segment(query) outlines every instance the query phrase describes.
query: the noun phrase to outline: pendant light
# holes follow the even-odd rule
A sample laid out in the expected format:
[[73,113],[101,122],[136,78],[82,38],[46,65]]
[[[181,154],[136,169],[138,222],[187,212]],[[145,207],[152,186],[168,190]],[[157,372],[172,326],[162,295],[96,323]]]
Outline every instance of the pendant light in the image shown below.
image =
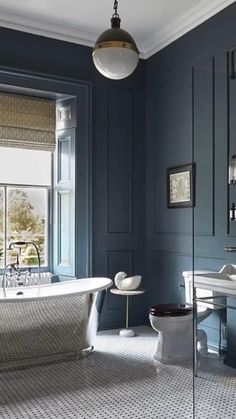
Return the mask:
[[117,11],[119,1],[115,0],[113,8],[115,12],[112,16],[111,21],[111,28],[103,32],[98,38],[92,53],[94,65],[101,74],[108,78],[116,80],[126,78],[134,71],[137,66],[139,58],[139,52],[135,42],[131,35],[126,31],[120,28],[120,24],[121,20]]

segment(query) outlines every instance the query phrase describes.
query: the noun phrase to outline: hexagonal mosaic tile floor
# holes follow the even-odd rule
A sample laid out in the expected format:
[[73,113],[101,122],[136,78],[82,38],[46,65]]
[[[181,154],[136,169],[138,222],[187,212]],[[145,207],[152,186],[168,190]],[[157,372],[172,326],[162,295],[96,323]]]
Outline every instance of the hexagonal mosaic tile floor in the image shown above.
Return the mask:
[[[120,337],[117,330],[102,332],[98,334],[97,343],[94,354],[81,360],[65,362],[4,373],[0,374],[0,419],[135,419],[193,419],[193,378],[192,363],[187,361],[177,365],[159,365],[151,358],[156,346],[156,335],[150,327],[140,327],[136,328],[137,336],[133,338]],[[195,419],[236,419],[236,370],[227,367],[214,354],[201,359],[198,376],[195,380]]]

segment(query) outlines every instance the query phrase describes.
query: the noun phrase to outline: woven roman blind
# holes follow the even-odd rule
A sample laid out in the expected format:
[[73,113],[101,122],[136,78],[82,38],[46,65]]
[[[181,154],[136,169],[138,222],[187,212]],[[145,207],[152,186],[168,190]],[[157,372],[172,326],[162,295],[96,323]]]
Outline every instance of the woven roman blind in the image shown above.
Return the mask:
[[23,148],[50,151],[54,151],[55,145],[55,135],[56,115],[55,102],[49,99],[0,92],[0,146],[7,147]]

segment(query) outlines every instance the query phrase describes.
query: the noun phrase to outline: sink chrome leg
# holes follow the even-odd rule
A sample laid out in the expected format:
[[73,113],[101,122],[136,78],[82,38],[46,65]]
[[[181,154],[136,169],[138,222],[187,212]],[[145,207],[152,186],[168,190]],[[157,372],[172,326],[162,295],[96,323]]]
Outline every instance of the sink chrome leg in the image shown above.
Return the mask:
[[197,304],[196,289],[193,284],[193,364],[194,376],[197,377],[198,369],[198,362],[197,343]]

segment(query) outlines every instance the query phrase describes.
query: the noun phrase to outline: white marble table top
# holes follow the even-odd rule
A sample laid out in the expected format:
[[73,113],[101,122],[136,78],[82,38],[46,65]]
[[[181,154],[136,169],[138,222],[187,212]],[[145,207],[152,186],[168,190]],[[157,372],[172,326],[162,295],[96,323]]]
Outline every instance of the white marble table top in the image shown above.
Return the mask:
[[145,289],[139,288],[140,289],[130,291],[126,290],[121,290],[117,288],[113,288],[109,290],[111,291],[110,292],[114,294],[126,296],[133,296],[143,294],[145,291]]

